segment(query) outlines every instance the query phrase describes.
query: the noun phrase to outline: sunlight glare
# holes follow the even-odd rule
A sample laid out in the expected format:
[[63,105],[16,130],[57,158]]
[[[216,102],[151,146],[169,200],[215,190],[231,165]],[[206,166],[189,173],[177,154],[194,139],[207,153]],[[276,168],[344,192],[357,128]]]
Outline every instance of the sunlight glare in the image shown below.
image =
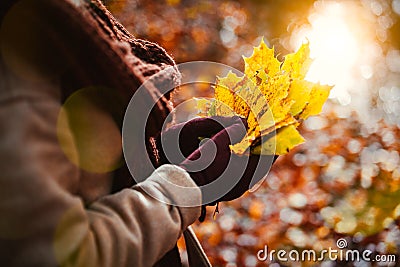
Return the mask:
[[[310,42],[310,49],[311,53],[310,57],[314,59],[306,78],[307,80],[324,84],[335,85],[331,92],[330,98],[336,98],[341,104],[346,105],[351,102],[351,95],[349,94],[352,86],[351,82],[355,72],[361,68],[360,58],[369,56],[363,55],[361,48],[363,40],[361,38],[366,36],[360,33],[363,29],[362,22],[354,19],[354,10],[349,11],[349,6],[342,2],[336,2],[332,1],[324,2],[320,1],[315,6],[315,11],[307,17],[311,25],[303,27],[301,30],[293,33],[291,40],[292,46],[297,49],[300,45],[306,41]],[[362,60],[364,66],[367,61]],[[360,25],[354,25],[355,22]],[[353,14],[351,18],[350,14]]]

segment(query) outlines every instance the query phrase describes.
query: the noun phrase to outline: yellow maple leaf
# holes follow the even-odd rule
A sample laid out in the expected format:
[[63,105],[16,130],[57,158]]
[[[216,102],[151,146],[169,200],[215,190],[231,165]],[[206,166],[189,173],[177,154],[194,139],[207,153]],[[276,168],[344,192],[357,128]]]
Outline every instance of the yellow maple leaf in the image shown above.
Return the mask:
[[260,44],[260,45],[254,48],[253,54],[249,57],[243,57],[245,64],[245,75],[249,77],[254,76],[257,72],[264,71],[267,75],[272,76],[276,75],[280,71],[280,67],[281,63],[279,60],[274,57],[274,48],[269,49],[262,38]]
[[269,105],[271,106],[279,104],[280,102],[288,96],[288,92],[290,84],[290,80],[287,74],[278,74],[268,79],[267,82],[260,84],[260,89],[262,93],[265,97]]
[[286,55],[281,69],[286,73],[288,74],[290,78],[294,79],[296,78],[300,79],[304,79],[307,73],[312,62],[312,61],[309,57],[310,51],[308,43],[306,43],[301,46],[296,53]]
[[294,102],[290,109],[290,113],[293,117],[301,112],[302,112],[305,107],[309,102],[310,101],[311,93],[313,87],[313,83],[303,80],[296,79],[292,81],[290,86],[288,98],[294,100]]
[[304,139],[297,130],[295,125],[289,125],[282,128],[278,130],[276,136],[270,138],[261,145],[253,148],[252,153],[256,154],[273,155],[283,155],[287,153],[295,146],[304,142]]
[[[245,67],[244,76],[240,77],[230,71],[225,78],[217,78],[215,90],[215,102],[209,106],[208,115],[219,115],[226,116],[237,114],[247,119],[248,127],[247,134],[241,142],[231,146],[232,151],[237,154],[244,154],[250,152],[254,154],[282,155],[287,153],[290,149],[305,141],[296,129],[302,120],[319,113],[328,97],[331,86],[317,84],[304,80],[312,61],[309,57],[310,52],[308,43],[302,45],[296,53],[286,55],[283,64],[274,56],[274,49],[268,47],[262,38],[259,46],[254,48],[253,54],[249,58],[244,57]],[[261,141],[263,145],[256,145]],[[204,102],[200,108],[205,107]],[[271,137],[275,131],[276,135]]]
[[248,134],[247,136],[238,143],[230,146],[231,150],[235,153],[241,155],[245,154],[249,149],[252,143],[255,139],[254,135],[250,134]]
[[260,134],[263,136],[265,136],[285,126],[286,126],[298,123],[298,122],[294,117],[289,114],[287,114],[287,117],[279,122],[275,124],[269,128],[264,129],[260,130]]
[[216,84],[218,85],[219,84],[231,89],[232,91],[234,87],[235,89],[236,84],[242,81],[242,77],[237,76],[236,74],[231,71],[229,71],[226,77],[217,77],[217,79]]
[[310,116],[316,115],[320,113],[324,104],[326,101],[329,95],[330,89],[331,91],[332,86],[316,84],[313,84],[313,86],[310,95],[309,101],[308,103],[303,110],[299,115],[300,120],[301,119],[305,119],[309,117]]
[[215,115],[210,115],[211,106],[214,105],[215,100],[211,100],[206,98],[194,98],[194,100],[196,104],[197,110],[197,114],[202,117],[211,116]]
[[246,118],[248,117],[250,112],[250,108],[247,102],[248,97],[249,93],[247,89],[245,88],[241,88],[241,90],[235,92],[234,99],[235,99],[234,110],[236,113],[237,114],[241,116]]
[[238,77],[230,71],[225,78],[217,78],[214,94],[216,100],[215,105],[215,110],[218,115],[225,116],[231,113],[234,109],[235,101],[235,97],[234,92],[230,89],[234,87],[237,82]]

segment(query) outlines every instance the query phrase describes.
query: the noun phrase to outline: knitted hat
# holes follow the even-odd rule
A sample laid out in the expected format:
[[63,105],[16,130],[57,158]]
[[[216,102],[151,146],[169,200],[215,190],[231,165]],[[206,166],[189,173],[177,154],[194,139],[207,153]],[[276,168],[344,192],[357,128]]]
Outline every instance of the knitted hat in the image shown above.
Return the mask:
[[[146,132],[146,142],[148,153],[152,155],[153,151],[149,140],[158,134],[171,109],[169,102],[169,92],[160,92],[159,88],[174,88],[179,85],[180,75],[173,60],[161,47],[154,43],[134,38],[111,14],[99,0],[1,0],[0,5],[0,20],[2,24],[2,52],[0,56],[17,54],[28,61],[17,67],[18,71],[23,71],[23,67],[32,63],[37,68],[61,83],[62,91],[61,101],[65,101],[76,90],[90,86],[99,86],[109,89],[118,94],[123,101],[122,105],[124,109],[132,96],[143,83],[151,77],[151,81],[145,83],[146,94],[143,100],[147,106],[154,106],[147,121]],[[124,182],[120,185],[116,186],[115,190],[128,185]],[[117,176],[130,177],[129,173]],[[146,175],[145,169],[142,175]],[[128,177],[129,182],[133,181]],[[141,166],[140,162],[136,165]]]

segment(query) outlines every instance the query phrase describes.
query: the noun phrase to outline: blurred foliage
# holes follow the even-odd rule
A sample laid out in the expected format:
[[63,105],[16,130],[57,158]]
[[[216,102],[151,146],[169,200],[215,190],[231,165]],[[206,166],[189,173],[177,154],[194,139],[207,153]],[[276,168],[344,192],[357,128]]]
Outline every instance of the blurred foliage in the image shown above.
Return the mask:
[[[139,38],[147,39],[159,42],[166,50],[172,54],[177,62],[183,62],[197,60],[204,60],[221,62],[240,69],[243,67],[241,57],[243,55],[250,55],[254,46],[259,44],[260,35],[265,35],[272,45],[281,46],[278,39],[288,26],[287,21],[300,21],[302,13],[308,10],[313,1],[308,0],[302,1],[283,0],[277,1],[264,1],[260,0],[244,1],[214,1],[210,0],[202,1],[178,0],[152,1],[127,0],[108,1],[108,6],[115,15],[120,19],[130,32]],[[279,48],[276,50],[286,54],[287,50]]]
[[[347,76],[339,75],[346,83],[337,85],[336,95],[332,95],[320,116],[308,119],[300,130],[307,142],[293,150],[287,155],[279,158],[265,181],[257,190],[229,203],[222,203],[215,221],[212,216],[213,207],[209,208],[209,216],[204,223],[193,225],[212,263],[216,266],[266,266],[256,259],[256,253],[266,245],[271,249],[314,249],[318,251],[329,247],[336,248],[336,239],[344,237],[348,243],[347,248],[360,250],[368,249],[377,254],[395,253],[399,262],[400,247],[400,116],[400,0],[349,0],[340,2],[350,14],[346,16],[355,29],[353,35],[361,40],[348,56],[362,50],[354,65],[349,65]],[[243,70],[241,57],[250,55],[253,48],[263,35],[270,46],[274,46],[279,58],[295,49],[295,37],[311,27],[315,21],[313,13],[321,11],[320,6],[334,1],[257,0],[247,1],[222,0],[208,1],[172,0],[155,1],[133,0],[109,0],[107,4],[113,13],[135,36],[160,43],[179,62],[198,60],[216,61]],[[199,95],[213,95],[213,90],[207,86],[201,86],[194,90],[180,90],[177,102]],[[335,263],[323,262],[324,266],[332,266],[340,264],[352,266],[352,263]],[[330,40],[338,47],[344,40]],[[368,263],[353,263],[357,266],[370,266]],[[358,27],[355,22],[358,18],[362,21]],[[344,42],[344,53],[348,48]],[[367,57],[370,61],[361,63]],[[279,264],[267,262],[272,266]]]

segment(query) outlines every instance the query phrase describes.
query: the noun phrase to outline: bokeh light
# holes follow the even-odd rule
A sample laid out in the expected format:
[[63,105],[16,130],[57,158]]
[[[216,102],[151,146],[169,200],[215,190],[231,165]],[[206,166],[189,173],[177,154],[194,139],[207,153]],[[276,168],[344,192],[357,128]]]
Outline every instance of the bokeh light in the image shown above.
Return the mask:
[[[123,115],[122,105],[117,94],[111,92],[105,88],[97,87],[88,87],[81,89],[70,95],[61,108],[58,116],[57,125],[57,135],[59,144],[67,158],[74,164],[84,170],[90,173],[108,173],[120,167],[122,163],[122,151],[121,134],[119,127],[115,121],[122,121]],[[113,118],[110,117],[107,112],[111,113]]]

